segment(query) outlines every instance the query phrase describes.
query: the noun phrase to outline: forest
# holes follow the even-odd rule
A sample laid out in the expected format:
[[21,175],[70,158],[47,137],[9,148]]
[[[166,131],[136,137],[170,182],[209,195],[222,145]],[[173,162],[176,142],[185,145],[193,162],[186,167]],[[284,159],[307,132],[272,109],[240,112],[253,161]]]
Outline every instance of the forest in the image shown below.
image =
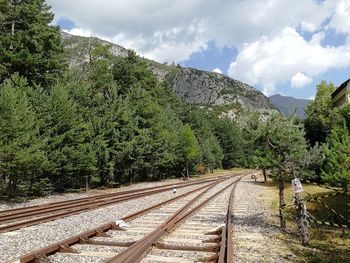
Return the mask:
[[307,107],[305,120],[296,119],[293,115],[287,117],[276,111],[265,117],[253,112],[245,112],[244,122],[221,116],[210,108],[187,104],[175,96],[167,84],[159,81],[145,63],[131,50],[126,57],[115,57],[105,45],[92,49],[85,68],[68,67],[67,57],[61,41],[60,29],[52,25],[53,15],[44,0],[18,1],[0,0],[0,193],[2,197],[47,195],[53,192],[75,191],[87,187],[116,187],[130,182],[156,180],[173,177],[185,177],[219,168],[243,167],[261,169],[265,177],[269,176],[275,179],[283,190],[285,182],[295,177],[307,178],[349,190],[350,184],[350,107],[332,108],[330,95],[335,89],[334,84],[323,81],[318,85],[315,99]]

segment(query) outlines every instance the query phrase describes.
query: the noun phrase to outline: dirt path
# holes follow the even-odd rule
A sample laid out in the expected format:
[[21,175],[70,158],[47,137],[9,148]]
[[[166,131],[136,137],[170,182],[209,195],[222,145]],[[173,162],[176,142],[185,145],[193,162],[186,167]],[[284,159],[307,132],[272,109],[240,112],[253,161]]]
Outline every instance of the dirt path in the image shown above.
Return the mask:
[[274,189],[263,184],[263,179],[261,175],[257,175],[257,182],[249,176],[242,179],[237,188],[235,197],[234,208],[234,236],[233,240],[234,258],[234,262],[297,262],[296,257],[283,240],[278,237],[282,235],[278,226],[277,217],[277,213],[271,209],[272,202],[277,202],[272,198]]

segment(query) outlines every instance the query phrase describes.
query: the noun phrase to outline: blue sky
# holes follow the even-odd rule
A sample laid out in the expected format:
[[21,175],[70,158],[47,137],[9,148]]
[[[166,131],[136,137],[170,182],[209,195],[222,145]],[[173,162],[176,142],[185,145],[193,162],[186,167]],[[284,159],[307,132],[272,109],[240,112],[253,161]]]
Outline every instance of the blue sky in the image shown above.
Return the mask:
[[175,62],[184,66],[219,72],[249,84],[269,95],[278,93],[299,98],[312,98],[315,94],[315,86],[322,80],[332,82],[337,86],[350,78],[350,0],[325,0],[321,1],[311,0],[266,0],[262,1],[252,0],[189,0],[185,2],[181,0],[154,0],[144,1],[100,0],[74,1],[62,0],[58,1],[48,0],[55,15],[55,23],[67,32],[85,36],[96,36],[135,50],[138,54],[160,62]]

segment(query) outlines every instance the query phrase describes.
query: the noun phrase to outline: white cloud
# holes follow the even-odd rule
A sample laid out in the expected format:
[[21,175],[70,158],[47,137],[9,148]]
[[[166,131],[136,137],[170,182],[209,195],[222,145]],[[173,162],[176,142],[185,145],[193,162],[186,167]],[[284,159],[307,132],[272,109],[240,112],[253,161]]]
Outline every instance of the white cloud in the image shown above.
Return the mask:
[[216,68],[212,70],[214,71],[213,72],[221,74],[223,73],[221,69],[217,68]]
[[315,99],[315,95],[313,95],[309,97],[306,99],[313,100]]
[[289,81],[299,72],[303,72],[306,78],[303,79],[304,83],[309,82],[311,78],[325,72],[331,68],[350,66],[350,46],[342,46],[336,47],[328,46],[324,47],[319,44],[320,37],[315,37],[319,40],[311,39],[308,43],[294,28],[286,27],[280,34],[272,38],[263,37],[252,43],[246,44],[238,55],[236,59],[230,66],[228,71],[228,75],[253,85],[260,84],[264,88],[263,92],[268,95],[274,92],[277,84],[282,84]]
[[209,41],[213,41],[220,47],[226,46],[241,49],[243,45],[257,40],[263,35],[267,37],[272,37],[288,26],[295,27],[299,26],[308,31],[313,31],[320,27],[325,18],[330,15],[331,9],[329,4],[318,4],[313,0],[267,0],[263,1],[249,0],[242,1],[238,0],[222,0],[218,1],[204,0],[192,0],[188,1],[176,0],[150,0],[146,1],[130,0],[126,1],[114,0],[85,1],[81,0],[62,0],[58,1],[48,0],[56,14],[56,18],[66,17],[72,20],[80,30],[90,31],[94,34],[113,40],[125,40],[121,44],[128,43],[130,48],[134,49],[139,53],[163,62],[173,60],[177,62],[188,59],[192,53],[201,51],[206,48]]
[[[191,54],[207,50],[209,41],[220,47],[236,48],[238,54],[228,70],[228,75],[253,85],[261,84],[264,94],[272,94],[278,85],[290,83],[295,88],[304,86],[311,82],[313,78],[333,68],[350,66],[350,0],[326,0],[322,1],[312,0],[267,0],[263,1],[249,0],[221,0],[217,1],[205,0],[150,0],[146,1],[130,0],[126,1],[118,0],[101,0],[97,1],[89,0],[62,0],[58,1],[48,0],[52,7],[57,19],[62,16],[71,19],[77,27],[69,32],[74,34],[96,36],[134,50],[142,56],[162,62],[171,62],[180,63],[190,58]],[[347,40],[345,44],[335,47],[323,44],[328,29],[333,29],[338,33],[345,34]],[[300,32],[307,32],[313,36],[308,42],[302,37]]]
[[301,88],[311,83],[313,79],[300,72],[297,72],[291,79],[291,87],[294,88]]
[[350,1],[348,0],[341,0],[343,1],[338,1],[333,14],[329,25],[330,27],[335,29],[338,33],[350,33]]
[[63,31],[68,33],[71,34],[79,36],[89,37],[93,34],[92,33],[89,29],[78,28],[74,28],[70,30],[63,30]]

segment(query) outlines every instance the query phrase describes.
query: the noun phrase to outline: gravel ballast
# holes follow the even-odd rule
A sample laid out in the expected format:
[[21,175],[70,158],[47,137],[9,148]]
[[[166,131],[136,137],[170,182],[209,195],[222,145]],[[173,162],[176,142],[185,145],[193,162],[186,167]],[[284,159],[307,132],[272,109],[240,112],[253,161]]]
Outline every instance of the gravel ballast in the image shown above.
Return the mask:
[[[204,199],[223,187],[229,183],[227,182],[223,182],[211,189],[202,196],[197,198],[198,192],[189,195],[173,203],[151,211],[146,214],[132,220],[128,222],[125,231],[108,231],[108,237],[95,237],[94,240],[106,241],[131,242],[137,241],[155,229],[160,225],[176,211],[177,211],[189,201],[193,199],[196,201],[193,205],[197,204]],[[115,247],[109,247],[97,246],[93,247],[86,245],[80,245],[72,247],[76,248],[83,254],[63,255],[60,253],[50,256],[49,259],[53,262],[63,262],[67,263],[80,262],[104,262],[95,255],[97,254],[101,257],[110,257],[115,255]],[[171,252],[164,250],[162,250],[155,254],[151,253],[152,257],[173,256],[179,253],[175,251]],[[187,252],[192,255],[192,257],[196,258],[200,256],[198,252],[192,252],[194,253]],[[154,262],[155,258],[148,262]],[[209,228],[212,226],[209,223]],[[198,217],[202,219],[202,216]]]
[[296,258],[285,243],[277,237],[282,234],[277,223],[271,219],[277,216],[276,211],[272,211],[270,207],[271,199],[269,191],[264,185],[262,176],[258,174],[257,182],[249,176],[244,177],[239,183],[237,187],[234,201],[233,240],[234,262],[274,262],[278,263],[289,262],[295,262]]
[[[71,216],[46,223],[21,229],[14,231],[0,234],[0,262],[6,262],[17,259],[20,256],[32,251],[43,247],[96,227],[110,221],[115,221],[124,216],[143,209],[174,197],[175,196],[204,185],[196,185],[183,188],[177,190],[176,194],[171,191],[164,192],[159,194],[148,196],[91,211]],[[154,184],[147,184],[147,187],[151,187],[160,184],[158,183]],[[129,190],[129,188],[123,190]]]
[[118,188],[109,189],[103,190],[99,190],[95,189],[80,193],[69,193],[55,194],[48,196],[37,198],[23,202],[10,202],[0,201],[0,211],[10,209],[16,208],[25,207],[36,205],[40,205],[48,203],[55,202],[70,200],[92,196],[110,193],[114,193],[129,190],[133,190],[163,185],[168,184],[175,184],[184,182],[178,179],[169,179],[164,181],[152,182],[145,182],[129,185],[131,186],[125,186]]

